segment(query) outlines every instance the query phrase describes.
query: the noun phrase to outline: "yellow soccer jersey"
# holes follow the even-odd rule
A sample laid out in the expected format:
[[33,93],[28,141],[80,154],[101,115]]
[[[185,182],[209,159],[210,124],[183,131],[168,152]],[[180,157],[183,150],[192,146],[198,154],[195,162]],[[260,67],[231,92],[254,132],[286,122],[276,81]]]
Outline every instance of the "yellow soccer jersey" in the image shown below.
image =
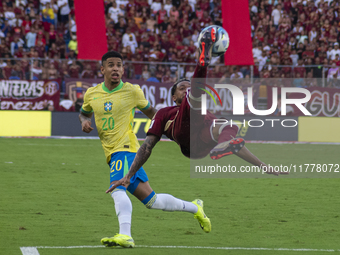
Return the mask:
[[81,111],[87,114],[94,112],[96,127],[108,162],[109,162],[111,153],[122,151],[137,152],[139,145],[136,135],[133,132],[133,122],[135,107],[136,107],[142,110],[149,108],[150,104],[145,98],[143,92],[138,85],[133,85],[129,83],[124,83],[121,81],[119,85],[111,91],[105,86],[104,82],[88,89],[85,94],[84,101]]

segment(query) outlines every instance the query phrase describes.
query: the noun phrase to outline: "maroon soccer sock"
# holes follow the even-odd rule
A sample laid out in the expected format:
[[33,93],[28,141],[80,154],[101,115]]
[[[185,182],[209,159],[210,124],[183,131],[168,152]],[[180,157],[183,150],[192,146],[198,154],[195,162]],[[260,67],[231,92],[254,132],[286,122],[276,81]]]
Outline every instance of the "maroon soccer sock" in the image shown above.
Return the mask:
[[207,75],[207,67],[203,67],[199,65],[196,65],[195,71],[193,77],[192,75],[191,84],[191,94],[195,97],[200,97],[203,91],[196,88],[204,88],[205,86],[206,81],[205,79]]
[[234,125],[231,127],[232,126],[228,126],[224,127],[218,138],[218,143],[220,143],[228,141],[236,137],[237,133],[239,129],[238,126]]
[[206,78],[207,74],[207,67],[203,67],[199,65],[196,65],[195,71],[192,77],[193,78]]

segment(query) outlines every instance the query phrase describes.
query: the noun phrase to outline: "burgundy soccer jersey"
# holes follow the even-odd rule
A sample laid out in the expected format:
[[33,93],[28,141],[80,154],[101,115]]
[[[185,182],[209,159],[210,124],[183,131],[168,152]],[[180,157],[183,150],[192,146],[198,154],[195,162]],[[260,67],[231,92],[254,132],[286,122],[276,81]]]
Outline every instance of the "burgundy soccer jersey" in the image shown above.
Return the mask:
[[183,100],[180,106],[165,107],[158,111],[152,121],[147,135],[154,135],[160,138],[164,134],[179,145],[183,154],[187,157],[194,158],[200,158],[205,157],[216,144],[216,143],[211,137],[210,128],[213,121],[216,117],[209,112],[205,115],[201,115],[201,111],[193,110],[190,107],[187,96]]

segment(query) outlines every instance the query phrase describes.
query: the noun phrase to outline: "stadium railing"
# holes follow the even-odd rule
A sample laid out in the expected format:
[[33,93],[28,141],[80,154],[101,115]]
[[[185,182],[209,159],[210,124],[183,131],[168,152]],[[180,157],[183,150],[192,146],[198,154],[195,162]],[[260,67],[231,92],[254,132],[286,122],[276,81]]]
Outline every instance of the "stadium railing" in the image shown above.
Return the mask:
[[[180,78],[186,77],[187,72],[189,72],[191,67],[195,67],[195,63],[162,62],[148,62],[128,61],[124,61],[125,69],[125,78],[132,79],[142,79],[148,77],[158,77],[160,83],[163,76],[170,76],[170,83]],[[65,64],[68,66],[72,64],[72,61],[76,61],[76,63],[79,67],[78,77],[73,78],[82,78],[81,74],[88,64],[92,65],[90,70],[94,71],[94,76],[97,77],[100,72],[100,61],[96,60],[84,60],[54,59],[32,58],[0,58],[0,78],[4,80],[4,63],[11,61],[12,67],[18,64],[22,65],[26,60],[28,63],[22,79],[27,80],[36,78],[32,69],[36,60],[38,65],[43,70],[39,76],[40,79],[49,79],[52,77],[45,76],[50,63],[58,62],[58,67],[57,71],[59,77],[70,77],[70,73],[64,74],[60,74],[60,67]],[[260,71],[258,75],[254,74],[254,66],[238,67],[242,73],[244,77],[248,74],[250,78],[250,83],[254,83],[263,78]],[[310,65],[308,66],[304,66],[306,69],[315,67],[322,68],[322,77],[312,77],[315,78],[320,78],[323,82],[318,86],[326,87],[330,79],[327,77],[327,73],[330,66],[316,65]],[[270,65],[271,69],[275,67],[279,69],[286,67],[290,67],[292,69],[291,73],[294,73],[294,66],[280,65]],[[208,67],[210,68],[208,72],[213,70],[216,66],[221,67],[224,69],[231,69],[222,64],[218,64]],[[148,73],[143,77],[142,72],[146,65]],[[231,74],[228,70],[226,78],[230,77]],[[255,67],[259,69],[259,65]],[[340,79],[339,75],[337,79]]]

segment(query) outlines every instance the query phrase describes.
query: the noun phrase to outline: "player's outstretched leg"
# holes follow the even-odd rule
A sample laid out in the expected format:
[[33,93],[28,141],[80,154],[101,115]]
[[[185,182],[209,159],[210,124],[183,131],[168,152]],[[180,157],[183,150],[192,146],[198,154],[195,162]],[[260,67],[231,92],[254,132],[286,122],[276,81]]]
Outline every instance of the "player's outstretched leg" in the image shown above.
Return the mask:
[[268,166],[248,150],[245,146],[245,142],[243,138],[234,138],[229,141],[222,142],[218,144],[212,149],[210,153],[210,157],[213,159],[218,159],[222,157],[234,154],[246,161],[252,164],[261,168],[262,169],[266,169],[265,173],[266,172],[269,174],[279,175],[280,174],[286,174],[288,173],[283,173],[275,172],[273,168]]
[[134,241],[131,236],[131,225],[132,205],[131,201],[124,190],[119,190],[112,192],[111,196],[114,200],[115,204],[116,215],[118,216],[119,226],[119,233],[112,237],[106,237],[101,239],[102,244],[108,247],[113,247],[120,246],[126,248],[133,248],[135,245]]
[[155,194],[155,199],[154,203],[150,206],[147,208],[152,209],[157,209],[165,211],[180,211],[189,212],[194,214],[194,218],[198,220],[199,223],[201,228],[208,234],[211,230],[211,224],[210,220],[205,214],[203,208],[203,201],[199,199],[195,199],[194,201],[190,202],[186,201],[176,198],[171,195],[167,194]]
[[148,182],[139,184],[134,194],[148,209],[156,209],[166,211],[178,211],[189,212],[194,214],[194,218],[198,220],[201,228],[208,234],[211,230],[211,223],[209,218],[205,214],[203,210],[203,200],[197,199],[191,202],[185,201],[177,198],[169,194],[156,194],[151,188]]
[[205,30],[205,32],[202,31],[201,33],[203,33],[201,38],[199,42],[199,59],[198,64],[205,67],[209,65],[211,60],[211,56],[213,45],[216,40],[216,29],[215,27],[211,27],[211,28]]
[[273,171],[275,170],[271,167],[270,167],[263,162],[259,159],[253,154],[245,147],[245,146],[236,153],[234,154],[246,161],[265,170],[268,174],[278,175],[283,174],[289,174],[286,172],[282,172],[284,173]]
[[201,228],[207,233],[209,233],[211,230],[211,224],[210,220],[205,214],[203,210],[203,201],[199,199],[195,199],[195,200],[191,202],[193,203],[197,206],[198,210],[197,211],[194,215],[194,219],[195,217],[199,222]]
[[222,157],[234,154],[240,150],[244,145],[245,143],[243,139],[241,138],[234,139],[236,136],[238,132],[239,128],[237,125],[230,125],[227,123],[222,125],[216,126],[212,128],[212,132],[214,137],[214,140],[219,143],[210,151],[210,157],[213,159],[218,159]]

